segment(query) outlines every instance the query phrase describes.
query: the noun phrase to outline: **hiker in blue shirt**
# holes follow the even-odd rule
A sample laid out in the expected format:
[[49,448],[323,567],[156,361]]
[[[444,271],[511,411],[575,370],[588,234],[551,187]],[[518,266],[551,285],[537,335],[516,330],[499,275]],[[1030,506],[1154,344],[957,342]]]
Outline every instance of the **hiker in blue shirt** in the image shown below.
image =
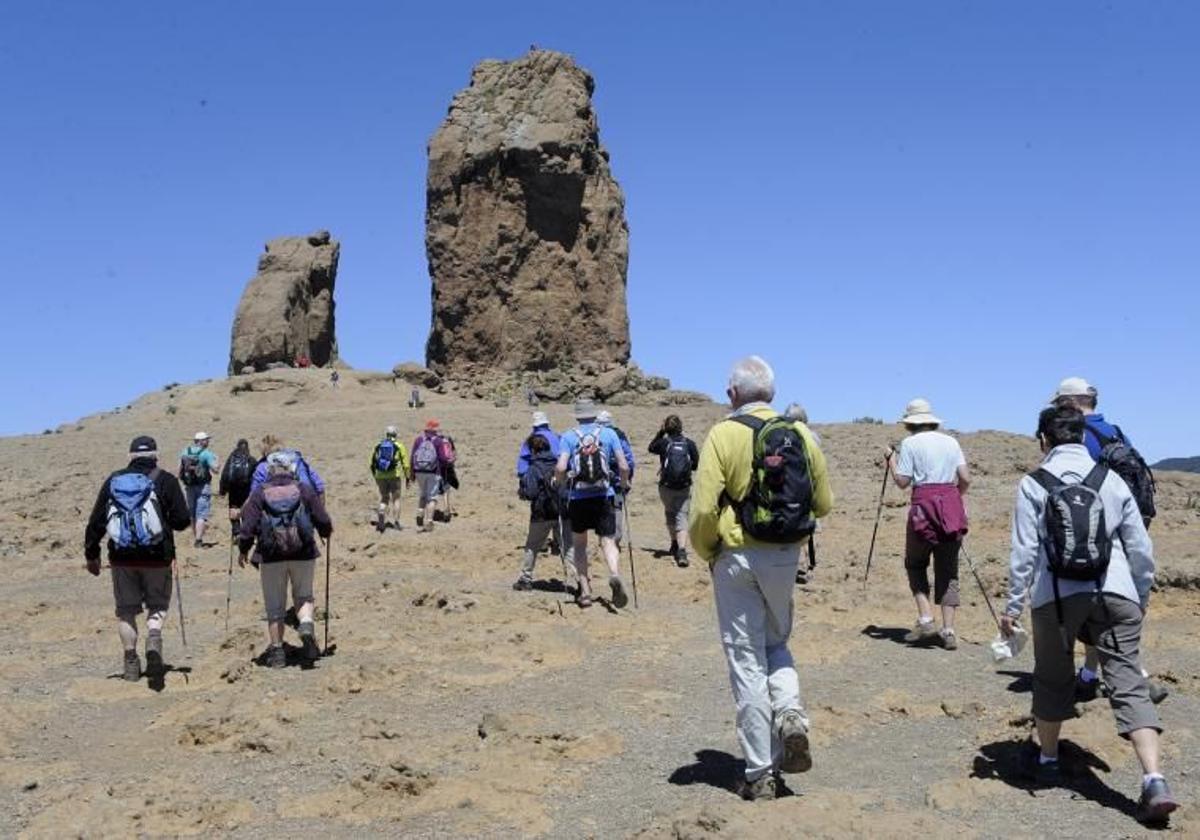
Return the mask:
[[[600,541],[600,546],[610,571],[611,603],[619,609],[628,603],[628,596],[619,572],[619,552],[615,541],[616,519],[613,501],[618,487],[623,487],[628,483],[629,469],[616,432],[597,423],[597,411],[590,398],[576,402],[574,415],[580,426],[563,434],[560,440],[560,452],[556,468],[556,483],[570,482],[568,512],[573,538],[574,563],[578,580],[577,604],[583,609],[592,605],[592,592],[588,575],[587,536],[589,531],[595,531]],[[613,475],[610,466],[614,462],[617,466],[617,475]]]
[[[610,429],[615,433],[629,469],[629,475],[623,485],[617,489],[614,501],[616,520],[616,527],[614,539],[619,549],[625,537],[624,520],[625,498],[636,469],[636,464],[632,447],[625,432],[615,426],[610,411],[602,410],[597,414],[596,422],[600,425]],[[609,466],[615,471],[616,465],[615,459]]]
[[218,472],[218,459],[215,453],[209,448],[210,436],[204,431],[194,434],[193,444],[182,450],[180,457],[179,477],[185,491],[192,522],[194,537],[194,547],[203,548],[203,538],[211,512],[211,483],[213,475]]
[[[560,443],[558,435],[551,428],[547,415],[541,411],[534,411],[532,417],[532,434],[537,435],[545,439],[549,445],[549,452],[553,458],[558,459]],[[518,478],[522,478],[529,468],[531,460],[531,454],[527,437],[521,444],[516,463],[516,473]]]

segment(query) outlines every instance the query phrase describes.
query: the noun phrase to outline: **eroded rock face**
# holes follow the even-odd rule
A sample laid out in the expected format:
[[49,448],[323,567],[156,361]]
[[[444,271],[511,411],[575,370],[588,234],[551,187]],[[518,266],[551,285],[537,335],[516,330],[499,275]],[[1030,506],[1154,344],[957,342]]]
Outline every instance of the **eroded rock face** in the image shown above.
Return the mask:
[[324,366],[337,360],[337,351],[333,298],[340,246],[326,230],[304,237],[283,237],[270,241],[259,261],[257,274],[247,285],[239,303],[232,330],[229,374],[244,373],[248,369],[259,371],[274,367],[292,365],[300,356],[307,356],[313,365]]
[[427,347],[428,366],[441,375],[461,382],[482,382],[517,373],[624,368],[630,355],[626,294],[628,238],[623,195],[610,170],[608,156],[600,144],[596,116],[591,103],[594,80],[566,54],[534,50],[516,61],[484,61],[474,69],[470,86],[455,96],[447,117],[429,144],[426,248],[433,285],[433,323]]

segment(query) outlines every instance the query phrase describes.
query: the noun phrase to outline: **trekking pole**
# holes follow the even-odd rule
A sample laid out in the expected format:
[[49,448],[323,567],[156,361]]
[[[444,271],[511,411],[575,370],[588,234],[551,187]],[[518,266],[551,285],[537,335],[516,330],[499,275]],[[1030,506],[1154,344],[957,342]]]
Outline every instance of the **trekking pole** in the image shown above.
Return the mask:
[[177,606],[178,610],[180,631],[183,647],[187,649],[187,644],[185,620],[181,584],[181,575],[178,570],[178,564],[176,564],[175,585]]
[[225,620],[225,631],[228,635],[232,587],[232,577],[235,547],[235,543],[231,541],[227,582],[227,594]]
[[563,518],[560,513],[558,520],[558,534],[560,545],[560,558],[562,562],[563,576],[563,582],[564,590],[568,585],[569,578],[568,574],[567,561],[568,550],[566,532]]
[[622,506],[625,526],[625,537],[628,549],[630,566],[631,578],[634,600],[634,606],[638,609],[638,595],[636,575],[636,568],[634,560],[633,544],[630,522],[628,504],[628,496],[626,495]]
[[324,644],[325,651],[328,652],[329,646],[330,601],[330,575],[331,559],[330,548],[331,538],[328,537],[324,539],[325,545],[326,564],[325,577],[325,593]]
[[964,548],[960,544],[960,553],[967,562],[979,587],[994,621],[999,631],[1003,634],[1003,630],[1001,624],[990,597],[987,592],[983,582],[974,564]]
[[864,592],[868,586],[869,574],[879,526],[884,498],[886,492],[890,469],[887,459],[885,459],[883,478],[875,520],[868,554],[863,582]]

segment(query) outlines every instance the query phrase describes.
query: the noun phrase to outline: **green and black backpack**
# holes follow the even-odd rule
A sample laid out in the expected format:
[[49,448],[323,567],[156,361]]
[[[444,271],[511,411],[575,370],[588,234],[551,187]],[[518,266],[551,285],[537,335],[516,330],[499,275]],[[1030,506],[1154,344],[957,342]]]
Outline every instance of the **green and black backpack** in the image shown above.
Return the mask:
[[812,501],[813,491],[804,439],[798,430],[795,422],[779,416],[764,420],[751,415],[740,415],[730,419],[748,427],[754,432],[751,482],[743,500],[727,500],[735,509],[743,531],[755,540],[768,543],[792,543],[804,541],[816,529],[812,515]]

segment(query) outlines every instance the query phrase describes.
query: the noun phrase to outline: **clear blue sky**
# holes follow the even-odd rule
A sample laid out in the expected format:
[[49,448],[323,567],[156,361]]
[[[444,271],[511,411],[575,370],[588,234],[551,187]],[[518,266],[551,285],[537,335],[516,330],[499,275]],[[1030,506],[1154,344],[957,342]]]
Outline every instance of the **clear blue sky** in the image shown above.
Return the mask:
[[1197,454],[1200,275],[1200,5],[1186,2],[913,2],[731,3],[55,2],[12,0],[0,28],[0,198],[6,351],[0,433],[30,432],[114,406],[165,383],[224,375],[232,313],[266,239],[328,227],[343,243],[337,295],[340,352],[354,366],[379,369],[422,356],[429,323],[429,283],[423,245],[425,144],[478,59],[517,57],[533,43],[571,53],[596,76],[601,135],[626,196],[631,239],[629,298],[635,359],[681,386],[721,395],[728,364],[741,353],[760,351],[778,368],[781,400],[800,399],[817,422],[871,414],[893,420],[910,397],[924,395],[953,427],[1028,430],[1058,378],[1076,373],[1099,384],[1104,407],[1152,457]]

